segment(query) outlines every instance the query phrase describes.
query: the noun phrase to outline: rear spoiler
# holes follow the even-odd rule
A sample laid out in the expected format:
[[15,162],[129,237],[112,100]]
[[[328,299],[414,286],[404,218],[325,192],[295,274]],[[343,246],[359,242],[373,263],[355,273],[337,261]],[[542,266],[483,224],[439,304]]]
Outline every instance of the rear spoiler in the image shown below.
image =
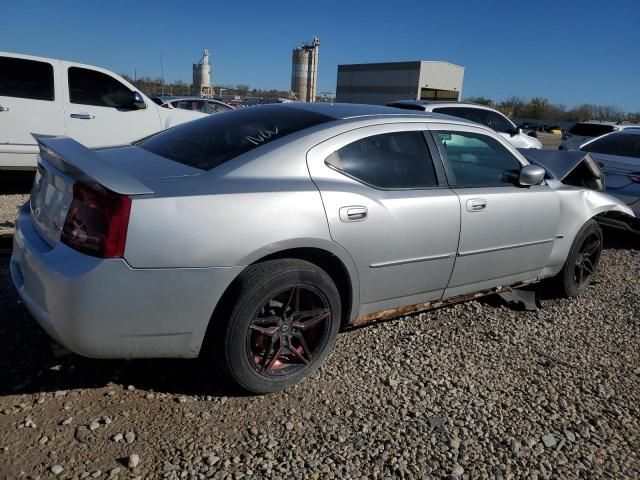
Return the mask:
[[112,165],[104,160],[99,154],[76,141],[65,136],[49,136],[32,134],[38,144],[40,151],[40,156],[45,160],[50,162],[61,171],[79,180],[97,184],[113,192],[124,195],[141,195],[155,193],[151,189],[127,172]]

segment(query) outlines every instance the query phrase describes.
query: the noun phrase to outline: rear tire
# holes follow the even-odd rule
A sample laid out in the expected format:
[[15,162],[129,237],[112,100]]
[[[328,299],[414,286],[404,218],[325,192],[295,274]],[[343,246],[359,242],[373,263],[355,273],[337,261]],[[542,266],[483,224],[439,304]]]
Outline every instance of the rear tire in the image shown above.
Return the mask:
[[550,282],[551,289],[559,296],[567,298],[580,296],[589,286],[598,266],[601,254],[603,242],[603,233],[598,223],[594,220],[588,220],[583,226],[576,236],[572,245],[565,263],[562,269]]
[[340,296],[334,283],[326,272],[310,262],[294,259],[282,259],[269,261],[249,266],[236,280],[228,297],[230,304],[225,318],[215,319],[212,326],[217,332],[217,347],[213,352],[222,371],[235,383],[244,389],[259,394],[275,392],[289,388],[317,370],[326,358],[334,343],[341,323],[341,311]]

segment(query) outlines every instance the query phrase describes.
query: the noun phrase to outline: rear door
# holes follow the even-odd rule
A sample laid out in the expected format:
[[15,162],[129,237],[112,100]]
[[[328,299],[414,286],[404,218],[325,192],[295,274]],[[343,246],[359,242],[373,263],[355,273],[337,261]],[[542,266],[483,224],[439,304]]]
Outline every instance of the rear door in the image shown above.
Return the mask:
[[37,60],[26,57],[16,57],[6,54],[0,54],[0,168],[35,168],[38,148],[31,133],[54,135],[64,135],[65,131],[63,118],[62,97],[58,76],[60,60]]
[[548,260],[556,238],[560,209],[558,194],[545,184],[528,187],[518,186],[519,171],[524,163],[512,146],[483,129],[471,127],[441,124],[430,124],[429,126],[445,160],[448,180],[455,193],[459,195],[461,207],[461,233],[456,262],[445,297],[449,297],[537,278]]
[[157,105],[144,97],[146,101],[145,108],[139,109],[132,106],[133,86],[123,84],[122,80],[104,71],[62,61],[62,67],[65,73],[65,81],[68,86],[64,100],[65,120],[67,135],[89,147],[101,147],[127,144],[161,130],[161,124]]
[[327,215],[331,237],[348,251],[356,263],[360,282],[360,315],[441,298],[452,271],[459,235],[460,207],[458,198],[446,185],[440,160],[432,161],[438,155],[433,140],[427,137],[425,125],[420,123],[371,126],[354,130],[326,141],[309,151],[307,159],[311,175],[320,191]]

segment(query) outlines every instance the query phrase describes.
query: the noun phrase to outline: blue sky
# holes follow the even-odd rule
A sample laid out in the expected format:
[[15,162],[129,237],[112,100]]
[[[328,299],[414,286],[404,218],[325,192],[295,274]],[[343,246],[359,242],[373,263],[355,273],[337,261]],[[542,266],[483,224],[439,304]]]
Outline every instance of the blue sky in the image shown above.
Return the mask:
[[248,84],[252,87],[289,89],[291,50],[299,43],[320,35],[319,91],[335,91],[337,64],[411,60],[446,60],[466,67],[463,96],[485,96],[499,100],[515,95],[524,97],[541,96],[570,107],[585,102],[616,106],[625,111],[640,111],[640,0],[598,1],[481,1],[435,2],[431,1],[307,2],[225,2],[219,6],[213,1],[70,1],[3,0],[0,4],[0,50],[55,57],[97,65],[122,73],[160,77],[160,57],[162,53],[166,80],[191,81],[191,63],[198,60],[204,47],[212,52],[214,84]]

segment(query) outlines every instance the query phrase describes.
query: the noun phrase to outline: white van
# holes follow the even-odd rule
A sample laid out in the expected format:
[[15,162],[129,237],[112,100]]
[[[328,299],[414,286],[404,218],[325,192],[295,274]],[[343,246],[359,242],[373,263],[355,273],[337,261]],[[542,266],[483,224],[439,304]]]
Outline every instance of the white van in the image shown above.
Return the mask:
[[120,76],[98,67],[54,59],[4,52],[0,52],[0,169],[27,170],[36,168],[36,157],[39,150],[32,134],[55,135],[66,135],[89,147],[102,147],[126,144],[164,129],[199,118],[206,117],[203,113],[161,108]]

